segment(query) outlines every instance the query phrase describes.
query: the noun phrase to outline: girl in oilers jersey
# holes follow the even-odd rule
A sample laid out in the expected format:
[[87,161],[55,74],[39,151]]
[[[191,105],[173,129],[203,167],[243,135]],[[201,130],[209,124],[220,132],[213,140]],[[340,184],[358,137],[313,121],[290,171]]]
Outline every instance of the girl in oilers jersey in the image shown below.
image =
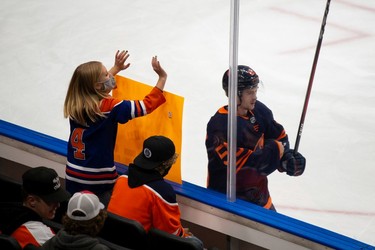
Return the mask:
[[[299,153],[294,154],[293,150],[289,148],[289,144],[288,137],[282,125],[275,121],[271,110],[261,102],[257,100],[257,92],[259,80],[258,76],[249,66],[238,65],[237,122],[236,174],[236,194],[238,198],[243,199],[268,209],[275,210],[269,193],[267,176],[277,169],[281,172],[285,172],[289,175],[293,176],[297,176],[302,174],[305,168],[305,158]],[[207,124],[207,131],[206,144],[208,159],[208,180],[207,187],[225,194],[227,190],[227,175],[228,153],[227,133],[228,127],[228,105],[220,108]],[[224,73],[222,83],[226,94],[228,97],[229,70]]]
[[125,63],[129,56],[128,51],[116,51],[114,66],[108,71],[102,63],[97,61],[92,61],[81,64],[75,69],[68,88],[64,106],[64,117],[70,120],[70,133],[68,144],[66,171],[66,189],[72,194],[84,190],[88,190],[96,194],[103,204],[107,205],[115,182],[118,176],[114,162],[114,150],[118,123],[123,124],[134,118],[144,116],[152,112],[166,101],[163,91],[167,78],[167,74],[160,64],[156,56],[151,61],[152,67],[159,77],[155,87],[151,91],[143,100],[121,100],[113,98],[109,93],[117,86],[113,76],[129,67],[129,63]]

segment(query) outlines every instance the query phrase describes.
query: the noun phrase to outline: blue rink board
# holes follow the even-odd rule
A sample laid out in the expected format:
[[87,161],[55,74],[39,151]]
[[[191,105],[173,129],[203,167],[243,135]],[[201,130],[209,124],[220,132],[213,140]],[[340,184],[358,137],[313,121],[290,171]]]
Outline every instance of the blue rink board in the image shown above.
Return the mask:
[[[227,202],[226,195],[183,181],[182,185],[176,183],[170,182],[174,188],[177,194],[190,198],[197,201],[245,218],[252,220],[312,241],[336,249],[375,249],[375,247],[337,233],[292,218],[263,208],[241,200],[233,202]],[[66,157],[67,142],[11,123],[0,119],[0,135],[52,152]],[[122,173],[127,167],[116,163],[119,173]]]

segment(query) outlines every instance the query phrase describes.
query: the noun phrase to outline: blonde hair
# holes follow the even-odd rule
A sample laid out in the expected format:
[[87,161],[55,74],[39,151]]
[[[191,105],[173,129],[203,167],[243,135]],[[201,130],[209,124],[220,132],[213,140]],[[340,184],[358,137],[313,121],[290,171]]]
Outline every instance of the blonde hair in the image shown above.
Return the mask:
[[82,64],[77,67],[72,76],[67,92],[64,104],[64,117],[71,119],[83,126],[88,126],[88,120],[95,123],[100,118],[104,116],[100,110],[99,104],[101,99],[102,99],[108,96],[106,94],[95,88],[95,83],[99,82],[100,77],[102,70],[102,63],[97,61],[90,61]]

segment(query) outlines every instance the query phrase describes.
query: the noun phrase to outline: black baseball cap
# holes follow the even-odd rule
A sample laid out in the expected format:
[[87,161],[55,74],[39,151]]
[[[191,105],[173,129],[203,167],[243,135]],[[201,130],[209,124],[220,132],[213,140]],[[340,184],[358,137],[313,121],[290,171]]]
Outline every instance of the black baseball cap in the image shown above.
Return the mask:
[[141,168],[150,170],[155,168],[159,166],[163,162],[171,158],[175,153],[175,146],[172,140],[166,137],[162,136],[151,136],[144,141],[143,145],[143,149],[141,153],[134,159],[134,164]]
[[44,201],[49,202],[60,202],[67,201],[71,197],[70,193],[63,189],[60,183],[60,179],[57,173],[54,169],[41,166],[39,167],[31,168],[26,171],[22,176],[23,184],[23,188],[27,193],[36,195],[43,199]]

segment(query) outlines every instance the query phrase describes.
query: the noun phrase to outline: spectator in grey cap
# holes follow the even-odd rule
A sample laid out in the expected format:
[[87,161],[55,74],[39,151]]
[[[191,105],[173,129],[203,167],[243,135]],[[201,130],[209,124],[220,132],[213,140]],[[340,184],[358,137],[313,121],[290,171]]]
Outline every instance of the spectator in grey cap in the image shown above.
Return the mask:
[[30,244],[40,247],[42,245],[49,239],[55,235],[54,231],[43,223],[44,219],[52,220],[55,217],[56,211],[60,206],[60,202],[69,200],[70,194],[61,186],[59,176],[55,170],[41,165],[40,167],[30,168],[22,175],[22,196],[23,198],[22,205],[12,207],[7,216],[9,220],[2,230],[3,233],[11,235],[18,241],[22,248],[27,245]]

